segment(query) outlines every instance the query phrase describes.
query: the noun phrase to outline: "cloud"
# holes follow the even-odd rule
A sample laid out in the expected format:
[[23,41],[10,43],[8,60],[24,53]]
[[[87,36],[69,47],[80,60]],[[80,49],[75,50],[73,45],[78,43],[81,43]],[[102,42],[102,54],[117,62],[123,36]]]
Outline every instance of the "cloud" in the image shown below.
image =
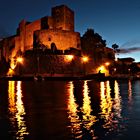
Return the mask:
[[129,53],[136,52],[140,51],[140,47],[131,47],[133,48],[120,49],[118,49],[118,53],[124,53],[122,54],[126,53]]
[[138,40],[132,40],[134,41],[130,41],[125,43],[121,46],[120,47],[118,50],[118,53],[122,54],[126,53],[125,54],[127,53],[138,52],[140,51],[140,41]]

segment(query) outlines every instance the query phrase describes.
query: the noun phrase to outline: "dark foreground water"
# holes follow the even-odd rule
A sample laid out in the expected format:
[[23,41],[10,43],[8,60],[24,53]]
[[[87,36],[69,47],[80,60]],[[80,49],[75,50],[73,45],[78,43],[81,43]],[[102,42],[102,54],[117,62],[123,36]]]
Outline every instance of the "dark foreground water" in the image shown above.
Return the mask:
[[108,81],[104,82],[90,81],[48,81],[42,82],[26,81],[0,81],[0,140],[79,140],[121,140],[140,140],[140,81]]

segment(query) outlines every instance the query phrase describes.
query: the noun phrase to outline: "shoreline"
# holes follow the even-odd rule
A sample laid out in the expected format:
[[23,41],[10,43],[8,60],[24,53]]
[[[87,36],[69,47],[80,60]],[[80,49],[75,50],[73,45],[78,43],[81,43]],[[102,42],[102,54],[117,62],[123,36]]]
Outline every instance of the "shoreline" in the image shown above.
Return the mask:
[[40,76],[42,75],[34,76],[2,76],[1,75],[0,80],[13,81],[67,81],[82,80],[95,80],[100,81],[115,80],[140,80],[140,77],[134,76],[106,76],[103,74],[90,74],[92,75],[78,76],[62,76],[64,77],[60,76]]

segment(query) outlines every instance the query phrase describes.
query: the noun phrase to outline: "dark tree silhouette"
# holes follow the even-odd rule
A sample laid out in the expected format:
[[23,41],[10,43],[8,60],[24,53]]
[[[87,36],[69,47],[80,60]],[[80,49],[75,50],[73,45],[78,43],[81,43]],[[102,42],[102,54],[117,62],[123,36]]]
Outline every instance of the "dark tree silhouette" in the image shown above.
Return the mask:
[[88,50],[88,52],[94,49],[94,52],[96,48],[99,47],[105,47],[106,45],[106,40],[103,40],[101,36],[97,33],[95,33],[93,29],[87,29],[87,30],[81,38],[81,46],[82,50],[87,52]]
[[91,59],[92,57],[95,65],[100,63],[99,62],[99,61],[101,62],[106,55],[107,57],[105,50],[106,44],[106,40],[103,40],[101,35],[100,35],[97,33],[95,33],[94,29],[90,29],[92,28],[86,30],[88,31],[85,32],[81,38],[81,49],[83,54],[88,55]]
[[117,44],[113,44],[112,47],[114,50],[114,51],[118,52],[117,51],[119,47]]
[[82,38],[87,39],[93,38],[95,34],[93,29],[87,29],[87,30],[84,34]]

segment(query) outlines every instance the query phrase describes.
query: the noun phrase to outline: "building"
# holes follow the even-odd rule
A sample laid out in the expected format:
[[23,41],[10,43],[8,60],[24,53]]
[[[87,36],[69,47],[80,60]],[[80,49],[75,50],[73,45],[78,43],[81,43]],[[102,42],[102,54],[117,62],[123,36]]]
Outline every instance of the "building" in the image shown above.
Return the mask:
[[62,6],[57,6],[53,8],[52,7],[51,16],[47,16],[35,21],[31,22],[25,21],[27,20],[23,20],[19,23],[19,27],[17,29],[17,34],[13,36],[6,38],[1,41],[0,42],[1,47],[0,48],[0,52],[1,60],[2,56],[8,61],[12,58],[28,50],[31,50],[41,45],[47,49],[55,49],[65,51],[65,50],[69,50],[73,48],[79,50],[81,49],[80,40],[80,35],[79,33],[74,31],[74,13],[71,9],[64,5],[60,5]]
[[[75,75],[79,75],[96,73],[98,72],[97,68],[103,65],[107,62],[111,63],[114,59],[114,51],[106,46],[105,41],[101,37],[101,36],[96,33],[91,37],[93,39],[89,42],[90,36],[86,36],[83,41],[80,37],[80,33],[74,31],[74,13],[71,9],[64,5],[59,6],[53,7],[51,12],[51,16],[46,16],[33,22],[29,22],[23,19],[19,24],[16,35],[5,38],[0,41],[0,63],[3,58],[6,62],[10,63],[9,70],[15,73],[10,75],[33,75],[40,74],[48,76],[48,75],[57,74],[65,76],[68,75],[72,76]],[[16,58],[21,55],[24,59],[24,65],[18,63]],[[81,56],[87,55],[89,57],[88,61],[83,61]],[[73,54],[74,58],[73,56],[69,61],[69,54]],[[108,65],[107,68],[108,70]]]

